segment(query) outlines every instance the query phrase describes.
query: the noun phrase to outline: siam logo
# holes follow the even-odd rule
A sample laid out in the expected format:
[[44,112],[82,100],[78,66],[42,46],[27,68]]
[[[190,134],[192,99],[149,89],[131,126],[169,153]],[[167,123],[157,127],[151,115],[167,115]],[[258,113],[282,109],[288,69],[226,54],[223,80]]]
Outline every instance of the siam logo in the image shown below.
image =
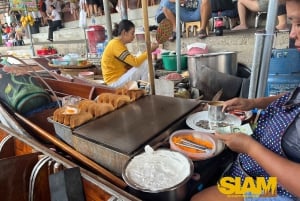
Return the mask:
[[219,191],[224,194],[233,197],[273,197],[277,196],[277,177],[269,177],[267,181],[264,177],[255,177],[257,178],[249,177],[245,177],[244,181],[239,177],[222,177],[217,186]]

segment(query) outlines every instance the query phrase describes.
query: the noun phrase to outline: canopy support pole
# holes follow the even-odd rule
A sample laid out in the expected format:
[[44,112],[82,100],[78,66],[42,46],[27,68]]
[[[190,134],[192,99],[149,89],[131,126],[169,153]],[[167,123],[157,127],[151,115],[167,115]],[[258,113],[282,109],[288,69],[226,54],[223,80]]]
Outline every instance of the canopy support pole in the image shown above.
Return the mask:
[[269,1],[266,26],[266,33],[264,43],[263,55],[261,65],[260,72],[260,76],[258,82],[257,98],[258,97],[264,97],[267,84],[270,60],[272,52],[272,48],[274,36],[275,25],[277,17],[278,0],[271,0],[273,1]]
[[180,15],[180,0],[176,0],[176,17],[177,15],[176,20],[176,54],[177,68],[177,72],[181,73],[181,32]]
[[[273,9],[278,7],[278,0],[273,0],[269,2],[267,14],[266,28],[265,33],[256,36],[256,40],[255,44],[253,62],[250,84],[249,95],[248,93],[248,98],[253,98],[264,97],[267,84],[270,60],[272,52],[272,48],[274,36],[274,32],[277,13],[277,9]],[[262,47],[259,45],[262,44]]]
[[107,37],[108,40],[111,40],[112,38],[112,26],[111,17],[110,13],[111,14],[109,6],[109,0],[105,0],[103,1],[104,7],[105,19],[106,23]]
[[146,45],[148,57],[148,68],[149,74],[150,88],[150,92],[153,96],[155,93],[155,89],[154,78],[155,76],[152,60],[151,45],[149,28],[148,11],[148,1],[146,0],[142,0],[143,15],[144,21],[144,26]]

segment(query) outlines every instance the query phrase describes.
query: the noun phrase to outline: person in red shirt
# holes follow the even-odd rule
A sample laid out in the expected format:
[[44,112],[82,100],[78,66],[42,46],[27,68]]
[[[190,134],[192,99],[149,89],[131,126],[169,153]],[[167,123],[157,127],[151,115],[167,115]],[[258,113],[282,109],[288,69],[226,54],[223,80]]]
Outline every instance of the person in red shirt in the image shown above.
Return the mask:
[[3,42],[7,42],[9,38],[9,34],[11,30],[10,29],[10,28],[7,23],[4,23],[2,27],[2,38]]

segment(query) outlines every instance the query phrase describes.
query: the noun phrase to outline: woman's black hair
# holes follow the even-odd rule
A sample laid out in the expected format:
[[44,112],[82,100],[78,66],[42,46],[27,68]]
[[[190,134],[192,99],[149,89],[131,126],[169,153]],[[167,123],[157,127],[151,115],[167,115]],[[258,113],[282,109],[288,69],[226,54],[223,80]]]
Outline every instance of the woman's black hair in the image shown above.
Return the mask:
[[132,21],[128,20],[121,20],[123,21],[119,22],[119,24],[115,23],[114,26],[114,28],[112,32],[113,36],[120,36],[123,30],[125,30],[127,32],[133,28],[135,27],[135,26]]

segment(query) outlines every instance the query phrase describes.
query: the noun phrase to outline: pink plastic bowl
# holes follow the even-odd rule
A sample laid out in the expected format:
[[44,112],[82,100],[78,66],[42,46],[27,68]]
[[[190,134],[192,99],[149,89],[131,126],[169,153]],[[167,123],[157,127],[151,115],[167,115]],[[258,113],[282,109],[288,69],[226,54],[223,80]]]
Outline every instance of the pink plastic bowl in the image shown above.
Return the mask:
[[[213,137],[209,136],[213,134],[192,130],[193,129],[186,129],[184,130],[179,130],[175,132],[171,135],[169,139],[170,147],[173,150],[178,151],[182,153],[190,158],[195,161],[200,160],[204,160],[212,157],[215,156],[216,152],[216,148],[217,144]],[[183,138],[188,135],[191,136],[191,135],[196,139],[202,140],[203,141],[207,141],[213,144],[212,149],[208,149],[206,152],[200,153],[190,152],[185,149],[185,150],[182,149],[180,145],[179,146],[173,142],[173,138],[179,136]]]

